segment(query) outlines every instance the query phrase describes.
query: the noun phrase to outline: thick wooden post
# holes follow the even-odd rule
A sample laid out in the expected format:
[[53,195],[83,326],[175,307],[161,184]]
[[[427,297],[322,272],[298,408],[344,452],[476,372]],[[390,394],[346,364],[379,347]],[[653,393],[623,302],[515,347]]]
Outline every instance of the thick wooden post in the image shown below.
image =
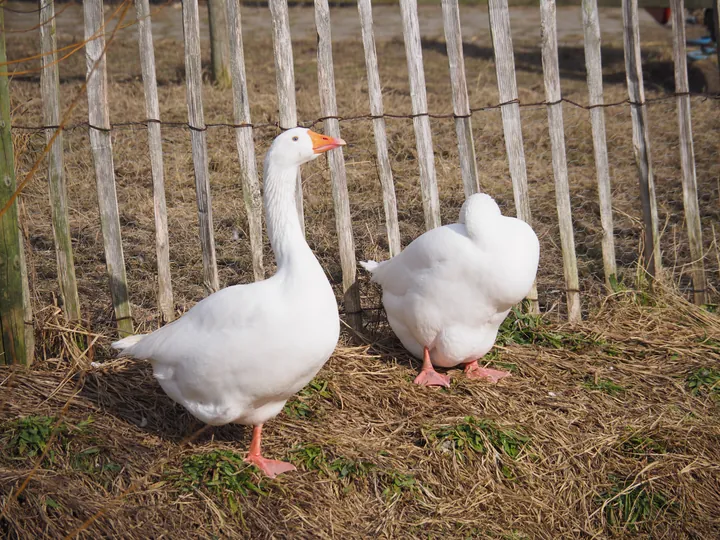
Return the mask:
[[640,195],[644,225],[644,267],[651,278],[660,278],[661,268],[661,254],[660,250],[658,216],[651,160],[648,128],[641,60],[638,11],[637,0],[622,0],[622,6],[624,26],[624,50],[629,99],[631,103],[631,112],[633,131],[633,144],[639,175]]
[[149,4],[149,0],[135,0],[138,24],[139,46],[148,124],[148,139],[153,181],[153,193],[158,281],[158,305],[164,322],[171,322],[174,318],[174,305],[170,270],[167,216],[164,182],[164,171],[159,105],[155,67],[155,58]]
[[422,57],[422,51],[417,10],[417,0],[400,0],[403,26],[403,33],[408,67],[414,126],[416,138],[417,156],[420,173],[420,182],[426,229],[430,230],[441,225],[441,221],[431,131],[427,107],[426,87]]
[[[29,364],[25,338],[22,263],[22,248],[17,201],[14,201],[0,216],[0,364]],[[13,149],[11,134],[9,83],[7,75],[1,74],[0,79],[0,212],[4,208],[16,190]],[[5,43],[4,10],[0,9],[0,63],[4,64],[7,60]]]
[[462,178],[466,198],[480,190],[476,161],[476,157],[472,131],[472,121],[468,95],[462,46],[462,36],[458,0],[442,0],[442,7],[452,90],[453,106],[458,144]]
[[376,145],[378,173],[383,193],[383,200],[389,249],[391,256],[397,255],[401,250],[401,246],[397,212],[397,204],[393,178],[388,151],[384,111],[373,27],[371,0],[358,0],[358,4],[368,80],[368,89],[370,104],[370,111],[373,118],[373,128]]
[[693,299],[696,304],[701,305],[706,303],[706,283],[703,259],[704,255],[703,249],[702,232],[698,199],[696,173],[692,134],[691,109],[687,69],[686,40],[684,14],[684,0],[670,0],[673,26],[673,44],[675,83],[677,102],[683,197],[689,244],[692,261]]
[[133,333],[133,330],[121,236],[115,181],[108,105],[106,61],[104,56],[105,38],[101,30],[104,26],[103,7],[103,0],[86,0],[83,4],[86,42],[85,46],[87,67],[87,91],[89,111],[90,138],[95,168],[101,226],[103,237],[107,269],[110,281],[110,288],[118,327],[121,337]]
[[[253,270],[255,281],[264,279],[262,231],[262,200],[258,178],[252,125],[235,128],[237,146],[240,164],[240,175],[246,212],[248,221]],[[227,0],[228,18],[230,36],[231,56],[231,67],[234,110],[234,120],[236,124],[251,124],[242,35],[242,27],[239,0]]]
[[[47,156],[49,194],[58,273],[58,280],[63,311],[67,320],[77,321],[81,318],[80,303],[77,288],[67,203],[67,193],[65,179],[63,145],[63,136],[60,132],[53,142]],[[41,84],[41,92],[43,108],[43,122],[49,126],[58,126],[60,122],[59,91],[59,70],[57,65],[54,0],[45,0],[41,5],[39,15],[42,59]],[[46,129],[46,139],[49,144],[56,129]]]
[[589,98],[590,112],[598,188],[601,224],[603,233],[602,238],[602,252],[605,282],[608,292],[612,291],[612,281],[617,278],[611,187],[606,138],[601,56],[601,38],[597,4],[597,0],[582,0],[583,23],[584,29],[584,44]]
[[[493,44],[500,101],[505,143],[513,189],[517,217],[532,225],[528,193],[526,164],[525,159],[518,98],[508,4],[507,0],[488,0],[490,27]],[[539,313],[538,293],[534,283],[527,297],[531,312]]]
[[219,290],[219,282],[215,249],[207,147],[207,140],[202,99],[202,76],[200,42],[198,0],[182,0],[183,30],[185,49],[186,82],[188,109],[188,119],[191,132],[191,140],[200,231],[200,241],[202,253],[205,288],[211,293]]
[[559,72],[555,0],[540,0],[541,16],[542,58],[553,166],[555,182],[556,201],[559,223],[569,322],[577,322],[581,321],[581,308],[577,262],[574,240],[565,143],[563,115]]
[[[332,183],[332,190],[343,279],[344,306],[348,324],[355,330],[362,330],[361,309],[359,291],[356,281],[356,261],[345,166],[342,148],[327,151]],[[327,134],[336,138],[340,137],[340,129],[337,114],[336,94],[332,53],[331,28],[328,0],[315,0],[315,17],[318,40],[318,72],[319,90],[322,116],[327,118],[324,122]]]
[[211,61],[213,81],[221,88],[228,88],[231,82],[230,69],[230,49],[228,33],[226,3],[233,0],[208,0],[209,24],[211,55]]
[[[289,129],[298,126],[297,116],[293,57],[287,0],[268,0],[269,7],[271,12],[273,32],[274,57],[276,73],[278,100],[279,117],[281,129]],[[296,204],[302,230],[305,232],[303,204],[302,185],[300,172],[298,172],[296,191]]]

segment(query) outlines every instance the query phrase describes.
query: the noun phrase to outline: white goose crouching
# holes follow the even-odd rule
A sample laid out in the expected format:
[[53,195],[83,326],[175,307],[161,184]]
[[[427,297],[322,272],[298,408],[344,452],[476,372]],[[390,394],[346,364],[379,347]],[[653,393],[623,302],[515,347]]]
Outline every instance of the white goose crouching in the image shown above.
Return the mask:
[[466,200],[460,212],[459,222],[430,230],[416,239],[398,255],[382,263],[360,262],[372,275],[372,281],[381,285],[383,293],[382,300],[391,327],[406,349],[423,361],[422,371],[415,381],[419,384],[449,386],[449,378],[434,371],[433,366],[450,367],[465,364],[468,377],[489,377],[495,381],[508,373],[480,368],[477,363],[493,346],[500,325],[514,305],[521,301],[529,292],[536,277],[539,258],[539,242],[531,227],[519,219],[503,216],[493,198],[486,194],[474,194]]

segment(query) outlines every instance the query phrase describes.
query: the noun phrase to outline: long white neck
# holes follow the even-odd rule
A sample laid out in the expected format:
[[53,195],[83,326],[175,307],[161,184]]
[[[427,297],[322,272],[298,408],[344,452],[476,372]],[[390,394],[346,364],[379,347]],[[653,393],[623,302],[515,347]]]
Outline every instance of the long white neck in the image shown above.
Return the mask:
[[267,159],[265,164],[264,177],[264,202],[269,240],[276,258],[278,271],[284,267],[289,266],[292,261],[309,256],[314,258],[302,232],[294,196],[296,191],[292,188],[295,184],[298,172],[298,166],[279,166],[273,163],[271,159]]

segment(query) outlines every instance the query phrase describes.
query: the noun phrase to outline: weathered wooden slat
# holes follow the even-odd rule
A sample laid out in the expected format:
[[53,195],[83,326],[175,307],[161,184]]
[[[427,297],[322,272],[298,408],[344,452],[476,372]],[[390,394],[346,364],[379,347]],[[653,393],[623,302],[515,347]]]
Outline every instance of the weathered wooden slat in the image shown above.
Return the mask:
[[427,107],[426,87],[422,57],[422,51],[417,10],[417,0],[400,0],[400,4],[403,26],[403,33],[408,67],[412,107],[420,176],[420,181],[426,230],[431,229],[441,225],[440,211],[430,124]]
[[208,10],[210,39],[212,73],[214,82],[221,88],[227,88],[231,85],[230,64],[230,51],[226,3],[233,0],[207,0]]
[[[287,0],[268,0],[272,20],[274,53],[278,96],[278,105],[281,129],[287,129],[296,127],[298,123],[295,90],[294,67]],[[300,172],[298,172],[296,192],[296,203],[303,233],[305,230],[303,204],[302,185]]]
[[690,100],[687,67],[685,23],[685,13],[683,0],[670,0],[673,29],[673,50],[674,60],[675,90],[678,94],[677,99],[680,150],[684,206],[690,250],[692,260],[693,298],[696,304],[701,305],[706,303],[706,283],[703,259],[704,255],[699,204],[698,200],[696,172],[692,133]]
[[637,0],[622,0],[622,7],[624,27],[624,50],[629,99],[631,103],[631,112],[633,131],[633,141],[635,157],[639,173],[639,183],[644,225],[644,266],[651,278],[661,278],[661,256],[659,238],[658,216],[652,167],[651,162],[648,128],[641,60],[638,11]]
[[[532,225],[532,219],[529,202],[526,168],[518,98],[508,5],[507,0],[488,0],[489,19],[495,58],[495,62],[501,108],[505,143],[513,189],[514,201],[518,218]],[[530,304],[530,310],[535,313],[539,312],[538,298],[536,285],[534,284],[527,298]]]
[[207,145],[202,98],[202,78],[198,2],[197,0],[182,0],[182,9],[185,55],[186,81],[189,125],[191,130],[191,140],[200,230],[200,240],[203,262],[204,284],[209,293],[219,290],[219,283],[214,240]]
[[602,238],[602,250],[604,274],[607,289],[611,292],[612,282],[617,276],[611,188],[605,126],[605,122],[601,56],[601,38],[597,2],[596,0],[583,0],[582,4],[584,35],[584,45],[589,98],[590,112],[598,188],[601,224],[603,233]]
[[[31,365],[34,361],[34,357],[35,339],[33,313],[28,270],[25,246],[28,235],[26,229],[21,228],[20,235],[20,266],[22,290],[23,310],[23,317],[25,336],[25,352],[26,350],[25,365]],[[21,215],[27,215],[21,202]]]
[[[346,317],[349,325],[356,330],[362,330],[362,322],[359,289],[356,282],[356,261],[345,165],[342,148],[338,148],[327,152],[332,184],[332,191],[343,279],[344,305]],[[330,15],[328,0],[315,0],[315,17],[318,40],[318,82],[322,117],[328,117],[324,122],[326,134],[336,138],[340,138],[340,128],[337,116],[336,90],[335,85],[332,50]]]
[[393,178],[388,151],[384,112],[373,27],[371,0],[358,0],[358,4],[368,81],[368,89],[377,155],[377,167],[383,193],[383,202],[390,255],[394,256],[400,253],[401,245],[397,213],[397,204]]
[[541,18],[542,58],[553,166],[557,207],[568,309],[568,318],[570,322],[579,322],[581,318],[581,307],[578,272],[573,229],[564,133],[564,128],[559,71],[555,0],[540,0]]
[[[49,195],[58,273],[58,279],[63,311],[69,321],[78,321],[81,316],[75,271],[67,203],[67,193],[64,168],[63,137],[62,133],[55,138],[47,155]],[[46,0],[40,7],[39,16],[42,60],[41,83],[41,94],[43,106],[43,120],[45,125],[57,127],[60,123],[59,92],[59,70],[57,65],[54,0]],[[46,129],[46,140],[50,143],[55,129]]]
[[99,209],[107,269],[110,281],[110,288],[120,337],[133,333],[133,330],[121,236],[115,181],[108,104],[106,60],[103,54],[105,46],[105,38],[101,29],[104,25],[103,6],[102,0],[88,0],[83,2],[85,37],[87,41],[85,47],[88,79],[87,88],[91,145],[95,169]]
[[[252,126],[235,128],[240,167],[240,173],[245,207],[248,220],[254,279],[259,280],[264,279],[263,256],[262,227],[262,200],[258,178]],[[227,0],[228,22],[229,26],[231,58],[230,68],[231,72],[234,104],[234,120],[236,124],[250,124],[251,122],[242,36],[242,26],[239,0]]]
[[716,51],[718,63],[718,69],[720,72],[720,0],[714,0],[713,11],[714,14],[713,21],[715,32],[716,47]]
[[[28,364],[28,352],[25,339],[22,257],[23,246],[21,240],[17,199],[0,216],[0,364]],[[11,128],[9,83],[7,74],[0,74],[0,210],[4,209],[16,189]],[[7,62],[4,22],[4,9],[0,9],[0,64]]]
[[466,198],[480,190],[472,128],[471,114],[467,89],[464,60],[462,45],[462,36],[458,0],[442,0],[442,7],[447,50],[450,69],[450,75],[452,90],[453,108],[457,135],[462,177]]
[[168,226],[164,182],[164,170],[159,107],[155,66],[155,60],[149,4],[149,0],[135,0],[138,24],[139,46],[148,124],[148,137],[153,183],[153,192],[158,282],[158,303],[163,322],[171,322],[174,318],[174,305],[170,271]]

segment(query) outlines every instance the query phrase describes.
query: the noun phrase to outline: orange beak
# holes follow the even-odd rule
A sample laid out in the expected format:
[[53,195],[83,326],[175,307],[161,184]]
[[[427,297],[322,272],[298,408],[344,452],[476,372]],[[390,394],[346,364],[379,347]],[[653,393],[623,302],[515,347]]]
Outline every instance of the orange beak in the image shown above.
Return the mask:
[[346,145],[346,143],[343,139],[330,137],[316,133],[310,130],[308,134],[312,140],[314,153],[319,154],[323,153],[335,148]]

